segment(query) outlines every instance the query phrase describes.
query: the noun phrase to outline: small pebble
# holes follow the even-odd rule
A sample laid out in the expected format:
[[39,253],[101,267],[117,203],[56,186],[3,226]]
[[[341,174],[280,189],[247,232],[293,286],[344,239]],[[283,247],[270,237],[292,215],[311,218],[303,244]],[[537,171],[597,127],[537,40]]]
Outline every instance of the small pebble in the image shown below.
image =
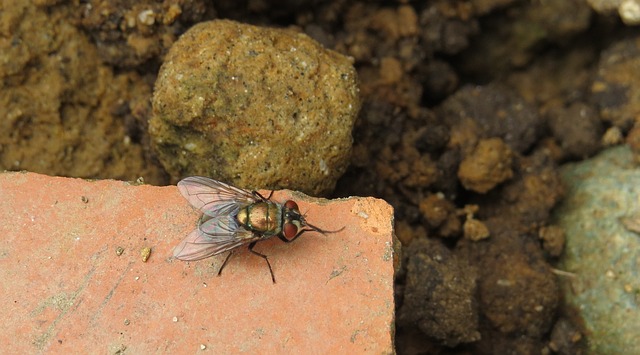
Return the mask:
[[142,261],[146,263],[149,258],[151,253],[151,249],[150,247],[146,247],[142,249],[141,252]]

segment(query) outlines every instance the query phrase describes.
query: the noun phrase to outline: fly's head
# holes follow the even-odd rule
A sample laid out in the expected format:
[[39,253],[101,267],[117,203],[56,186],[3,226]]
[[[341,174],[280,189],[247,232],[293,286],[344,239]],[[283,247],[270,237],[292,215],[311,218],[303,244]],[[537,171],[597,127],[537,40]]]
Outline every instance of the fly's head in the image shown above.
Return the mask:
[[304,230],[304,228],[307,224],[303,216],[300,212],[297,203],[291,200],[287,200],[284,205],[284,221],[282,231],[286,239],[292,239]]
[[284,221],[282,231],[285,238],[290,239],[294,238],[307,231],[315,231],[321,233],[321,234],[334,233],[341,231],[344,227],[338,230],[332,231],[323,230],[306,222],[304,215],[300,213],[299,207],[295,201],[289,200],[284,203]]

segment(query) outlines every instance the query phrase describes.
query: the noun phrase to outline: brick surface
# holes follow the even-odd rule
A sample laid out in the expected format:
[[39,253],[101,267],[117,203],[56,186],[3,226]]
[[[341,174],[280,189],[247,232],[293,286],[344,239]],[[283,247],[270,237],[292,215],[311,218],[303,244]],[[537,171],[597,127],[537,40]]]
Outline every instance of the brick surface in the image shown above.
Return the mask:
[[[275,238],[259,243],[254,249],[269,256],[277,282],[273,285],[265,262],[243,249],[231,258],[220,278],[216,274],[225,254],[195,262],[184,262],[171,258],[172,250],[194,227],[199,215],[180,195],[176,187],[137,186],[114,180],[90,181],[25,173],[0,173],[0,295],[4,306],[0,316],[0,344],[7,353],[61,352],[68,353],[113,353],[123,350],[128,353],[187,352],[233,353],[238,352],[285,353],[393,353],[394,306],[393,289],[392,208],[383,201],[371,198],[353,198],[329,201],[311,198],[288,191],[277,191],[272,199],[279,201],[291,198],[297,201],[310,223],[327,230],[346,228],[339,233],[326,235],[308,233],[287,245]],[[141,251],[148,246],[152,250],[147,262],[142,261]]]

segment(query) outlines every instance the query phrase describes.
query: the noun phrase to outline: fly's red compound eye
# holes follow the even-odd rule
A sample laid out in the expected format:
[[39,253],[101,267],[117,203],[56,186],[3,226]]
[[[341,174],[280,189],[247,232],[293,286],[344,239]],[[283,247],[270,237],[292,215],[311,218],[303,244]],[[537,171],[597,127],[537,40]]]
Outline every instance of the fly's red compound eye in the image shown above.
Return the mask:
[[298,232],[298,228],[295,224],[291,223],[285,223],[283,227],[283,235],[288,239],[290,239],[296,236]]
[[292,210],[298,210],[298,206],[297,203],[291,200],[289,200],[285,202],[285,207]]

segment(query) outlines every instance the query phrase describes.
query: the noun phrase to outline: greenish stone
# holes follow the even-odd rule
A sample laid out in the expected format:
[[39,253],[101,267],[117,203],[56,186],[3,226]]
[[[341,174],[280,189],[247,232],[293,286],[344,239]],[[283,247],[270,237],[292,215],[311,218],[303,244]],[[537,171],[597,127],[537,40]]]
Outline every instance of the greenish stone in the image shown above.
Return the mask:
[[580,316],[587,331],[586,335],[590,352],[596,354],[640,354],[640,310],[638,306],[640,299],[640,236],[631,223],[634,219],[640,221],[640,170],[634,162],[630,149],[625,146],[608,149],[591,159],[575,164],[570,164],[562,168],[561,176],[567,188],[567,197],[554,213],[556,223],[563,227],[566,233],[566,249],[558,267],[576,276],[560,276],[566,302]]

